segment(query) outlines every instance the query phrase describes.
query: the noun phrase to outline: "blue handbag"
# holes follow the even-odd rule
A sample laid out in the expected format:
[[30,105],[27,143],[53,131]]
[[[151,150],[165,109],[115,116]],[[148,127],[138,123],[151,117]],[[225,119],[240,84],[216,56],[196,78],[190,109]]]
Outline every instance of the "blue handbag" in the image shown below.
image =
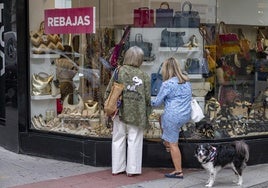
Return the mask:
[[185,70],[186,70],[188,74],[201,74],[202,72],[199,59],[197,58],[187,58],[185,65]]
[[161,38],[160,47],[179,47],[184,45],[184,42],[182,36],[186,35],[185,34],[185,32],[173,32],[166,30],[168,29],[163,29],[165,30],[162,30],[161,34]]
[[[156,9],[156,22],[155,27],[172,27],[173,25],[173,15],[174,10],[169,8],[169,6],[168,2],[162,2],[159,9]],[[162,8],[164,4],[165,5],[168,7],[166,9]]]
[[158,93],[162,84],[162,75],[160,73],[161,67],[162,69],[162,63],[159,68],[157,73],[152,73],[151,76],[151,96],[156,96]]
[[135,36],[135,41],[130,41],[126,42],[125,47],[126,50],[133,46],[137,46],[141,48],[143,50],[144,54],[144,58],[147,59],[151,58],[152,56],[151,52],[152,50],[152,43],[148,42],[144,42],[143,39],[142,35],[141,33],[137,33]]
[[[174,17],[173,22],[173,26],[176,28],[198,28],[200,24],[200,19],[199,12],[197,11],[192,11],[192,5],[189,1],[185,1],[182,6],[182,11],[176,11]],[[185,11],[185,7],[187,6],[189,7],[189,11]]]

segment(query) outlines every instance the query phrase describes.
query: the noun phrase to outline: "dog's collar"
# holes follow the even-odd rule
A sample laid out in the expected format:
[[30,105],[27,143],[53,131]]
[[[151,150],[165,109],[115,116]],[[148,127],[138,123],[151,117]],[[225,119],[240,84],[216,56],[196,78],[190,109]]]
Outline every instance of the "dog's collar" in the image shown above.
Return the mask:
[[208,156],[205,161],[203,161],[204,164],[208,162],[210,162],[214,160],[217,154],[216,149],[217,148],[212,146],[211,148],[214,150],[210,151],[209,155]]

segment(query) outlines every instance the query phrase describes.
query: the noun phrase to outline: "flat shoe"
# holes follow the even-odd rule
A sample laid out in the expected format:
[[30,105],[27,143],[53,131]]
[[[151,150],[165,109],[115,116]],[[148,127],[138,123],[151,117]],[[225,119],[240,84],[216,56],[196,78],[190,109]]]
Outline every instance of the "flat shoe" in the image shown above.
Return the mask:
[[176,173],[169,174],[165,174],[165,177],[170,178],[176,178],[183,179],[183,175],[182,174],[181,176],[182,172],[174,172]]
[[128,178],[129,177],[134,177],[140,175],[138,174],[126,174]]
[[125,171],[117,173],[112,173],[113,176],[116,176],[121,174],[125,174]]

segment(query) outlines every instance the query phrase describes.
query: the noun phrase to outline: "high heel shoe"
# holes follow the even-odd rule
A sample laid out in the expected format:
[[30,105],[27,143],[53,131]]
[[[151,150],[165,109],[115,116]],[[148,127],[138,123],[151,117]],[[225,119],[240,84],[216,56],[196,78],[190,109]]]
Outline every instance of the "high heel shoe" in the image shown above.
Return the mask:
[[38,129],[42,129],[42,126],[37,116],[32,117],[32,120],[31,121],[34,128],[38,130]]
[[37,117],[40,123],[43,128],[46,127],[46,124],[43,118],[42,114],[38,114],[40,115]]
[[192,35],[191,39],[190,39],[192,43],[192,47],[198,47],[199,45],[198,46],[198,41],[195,35]]

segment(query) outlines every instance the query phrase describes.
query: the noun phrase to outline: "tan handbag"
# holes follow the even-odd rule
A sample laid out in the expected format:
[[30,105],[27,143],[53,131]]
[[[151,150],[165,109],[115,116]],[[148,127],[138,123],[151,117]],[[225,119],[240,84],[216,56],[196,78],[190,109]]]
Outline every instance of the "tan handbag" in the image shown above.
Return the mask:
[[85,109],[87,110],[87,114],[90,114],[91,115],[97,112],[98,108],[98,102],[91,100],[87,100],[89,101],[85,102]]
[[243,117],[247,118],[248,116],[248,107],[252,104],[246,101],[241,102],[239,99],[235,99],[234,104],[233,106],[229,108],[231,115],[235,116],[233,117],[238,117],[242,118]]
[[51,83],[54,77],[54,75],[48,75],[48,74],[44,72],[40,72],[40,73],[32,75],[32,95],[36,96],[39,95],[51,95]]
[[45,34],[44,31],[44,21],[43,21],[40,23],[39,30],[34,32],[32,30],[30,33],[30,37],[31,43],[33,48],[32,49],[33,53],[37,54],[50,53],[54,51],[52,50],[58,50],[63,51],[64,49],[62,42],[62,40],[58,34]]
[[114,115],[112,114],[116,113],[117,109],[117,105],[118,99],[119,99],[124,88],[124,85],[122,84],[120,84],[116,82],[114,82],[112,87],[111,90],[111,91],[107,99],[104,104],[104,112],[105,112],[107,116]]

